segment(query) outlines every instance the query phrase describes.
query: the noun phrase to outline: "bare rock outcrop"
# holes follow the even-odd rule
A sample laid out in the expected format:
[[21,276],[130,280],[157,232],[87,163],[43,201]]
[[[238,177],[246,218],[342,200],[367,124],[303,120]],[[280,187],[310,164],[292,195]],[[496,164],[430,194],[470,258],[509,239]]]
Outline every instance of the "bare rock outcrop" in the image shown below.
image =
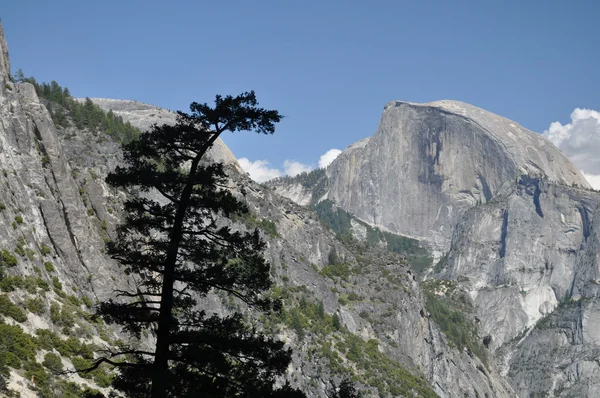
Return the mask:
[[386,105],[376,134],[368,140],[347,149],[326,170],[331,182],[328,197],[343,208],[369,223],[402,234],[428,240],[438,247],[447,247],[455,225],[467,209],[490,200],[506,182],[514,182],[523,174],[547,179],[560,184],[590,187],[582,175],[554,145],[539,135],[525,129],[516,123],[473,106],[455,101],[443,101],[421,104],[393,101]]
[[[92,101],[106,111],[111,111],[142,131],[147,131],[155,124],[159,125],[166,124],[173,125],[176,121],[176,113],[166,109],[132,100],[126,100],[99,98],[91,98]],[[219,137],[207,154],[215,161],[230,165],[241,172],[244,172],[231,151]],[[78,100],[83,101],[83,99]]]

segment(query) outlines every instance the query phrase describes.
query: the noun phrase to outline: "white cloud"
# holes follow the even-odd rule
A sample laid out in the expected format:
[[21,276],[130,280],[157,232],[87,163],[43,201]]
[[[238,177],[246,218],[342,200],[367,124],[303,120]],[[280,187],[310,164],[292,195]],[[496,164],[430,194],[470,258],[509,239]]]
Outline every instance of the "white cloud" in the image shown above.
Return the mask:
[[[310,172],[315,168],[313,164],[306,164],[293,160],[285,160],[283,163],[283,169],[271,167],[269,161],[265,160],[260,160],[252,161],[247,158],[240,158],[238,161],[243,170],[247,173],[249,173],[251,178],[256,181],[261,183],[274,178],[284,176],[282,175],[295,176],[304,172]],[[327,167],[341,152],[339,149],[330,149],[320,157],[318,164],[320,168]]]
[[295,176],[303,172],[309,172],[313,170],[313,166],[309,165],[306,165],[297,161],[291,160],[285,160],[284,162],[284,166],[285,174],[291,176]]
[[284,174],[278,169],[269,167],[270,163],[266,160],[261,160],[251,161],[246,158],[240,158],[238,161],[240,165],[245,172],[249,173],[252,179],[258,182],[264,182],[270,179],[282,176]]
[[583,174],[586,179],[594,189],[599,190],[600,190],[600,175],[594,175],[583,173]]
[[600,189],[600,112],[588,109],[576,108],[571,115],[571,122],[563,125],[559,122],[553,122],[543,135],[555,144],[582,172],[590,184],[596,189]]
[[318,164],[319,168],[324,168],[326,167],[334,161],[339,155],[342,151],[334,148],[329,150],[324,154],[320,157]]

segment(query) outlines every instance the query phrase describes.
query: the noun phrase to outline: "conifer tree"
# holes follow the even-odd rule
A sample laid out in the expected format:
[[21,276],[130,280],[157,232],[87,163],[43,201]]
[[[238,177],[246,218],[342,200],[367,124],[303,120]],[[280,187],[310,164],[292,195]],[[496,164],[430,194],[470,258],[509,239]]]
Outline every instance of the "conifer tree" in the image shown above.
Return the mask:
[[120,368],[113,385],[131,397],[301,397],[305,396],[287,385],[276,389],[275,380],[284,373],[291,359],[291,352],[280,342],[266,336],[249,326],[240,312],[221,317],[203,310],[198,305],[210,293],[221,292],[236,298],[252,308],[266,312],[280,309],[280,303],[267,298],[264,293],[271,285],[269,266],[262,254],[264,244],[257,230],[250,232],[237,231],[222,220],[247,213],[249,209],[226,188],[228,180],[223,164],[206,162],[206,152],[223,132],[253,131],[271,135],[282,116],[277,111],[259,108],[254,91],[236,96],[216,97],[214,108],[206,104],[191,103],[191,114],[179,112],[176,125],[155,126],[152,130],[124,146],[125,167],[119,167],[106,178],[111,185],[124,189],[129,195],[125,204],[126,218],[117,231],[117,238],[107,246],[109,252],[137,282],[135,290],[117,292],[116,298],[100,305],[99,312],[107,322],[119,324],[134,336],[139,337],[146,331],[152,333],[156,342],[154,350],[144,350],[137,347],[124,347],[96,361],[95,368],[105,361]]

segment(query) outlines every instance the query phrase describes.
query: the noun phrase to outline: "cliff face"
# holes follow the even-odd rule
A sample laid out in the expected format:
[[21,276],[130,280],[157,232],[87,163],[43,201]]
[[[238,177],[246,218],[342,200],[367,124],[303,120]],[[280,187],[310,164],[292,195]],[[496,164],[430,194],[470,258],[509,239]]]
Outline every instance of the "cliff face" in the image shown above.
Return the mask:
[[[32,86],[28,84],[3,87],[0,99],[0,162],[2,170],[0,200],[6,206],[1,215],[2,243],[8,249],[14,248],[20,239],[24,237],[28,248],[36,253],[21,260],[20,272],[31,275],[34,266],[40,265],[44,257],[38,248],[43,245],[51,248],[56,257],[54,261],[60,277],[71,282],[71,286],[84,289],[92,295],[103,299],[111,295],[115,283],[109,277],[118,271],[114,263],[98,255],[104,246],[102,236],[104,232],[96,222],[99,218],[88,216],[87,210],[91,208],[97,214],[107,214],[106,209],[110,204],[106,194],[108,190],[101,179],[92,179],[87,169],[80,167],[71,167],[49,113],[39,101]],[[116,149],[115,144],[97,145],[109,155]],[[107,223],[115,221],[116,217],[106,216]],[[85,176],[76,176],[79,169]],[[88,196],[94,199],[85,205]]]
[[2,83],[5,83],[9,81],[10,70],[10,63],[8,53],[8,47],[6,43],[2,26],[0,25],[0,79],[2,79]]
[[515,186],[507,187],[486,204],[469,210],[459,222],[454,234],[450,251],[439,268],[442,276],[458,280],[469,292],[475,303],[484,333],[493,337],[492,349],[497,349],[498,358],[505,363],[504,371],[520,395],[551,393],[557,396],[573,396],[592,397],[598,394],[597,386],[600,366],[592,360],[600,351],[597,320],[599,316],[600,246],[598,227],[600,212],[600,194],[590,191],[523,177]]
[[447,247],[455,224],[467,209],[490,200],[506,182],[514,183],[522,174],[541,177],[566,185],[576,184],[585,187],[589,186],[577,169],[548,141],[508,120],[467,104],[453,101],[442,101],[425,104],[415,104],[395,101],[386,105],[376,134],[369,139],[347,149],[333,163],[328,170],[331,184],[327,197],[363,220],[394,232],[429,240],[439,247]]
[[[593,192],[537,180],[521,180],[516,186],[508,187],[485,205],[472,209],[460,220],[453,237],[451,249],[443,265],[445,269],[444,275],[465,281],[479,306],[485,331],[494,334],[496,346],[511,339],[524,329],[532,326],[543,316],[551,313],[561,301],[596,296],[599,261],[597,249],[600,243],[595,232],[600,201],[600,195]],[[511,316],[501,316],[503,308],[499,307],[503,303],[511,303]]]

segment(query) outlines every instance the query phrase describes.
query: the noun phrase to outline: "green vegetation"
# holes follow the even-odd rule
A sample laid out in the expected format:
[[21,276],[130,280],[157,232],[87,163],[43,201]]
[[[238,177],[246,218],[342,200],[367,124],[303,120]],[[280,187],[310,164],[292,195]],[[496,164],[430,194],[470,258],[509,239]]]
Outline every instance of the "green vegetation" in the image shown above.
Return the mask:
[[351,273],[351,270],[348,264],[339,262],[334,264],[324,266],[319,273],[323,276],[332,278],[337,276],[343,280],[348,280]]
[[[56,377],[45,369],[46,366],[33,361],[30,361],[24,364],[25,373],[24,374],[26,379],[35,380],[35,388],[40,398],[53,398],[57,397],[68,398],[100,398],[105,396],[97,390],[93,390],[88,387],[82,387],[75,383],[60,379]],[[56,362],[54,365],[58,365]]]
[[61,291],[63,289],[62,284],[57,276],[53,276],[52,279],[53,287],[57,290]]
[[6,294],[2,294],[0,297],[0,315],[8,316],[12,318],[16,321],[21,323],[26,321],[27,319],[26,313],[19,307],[10,301],[10,300]]
[[470,301],[466,293],[457,288],[457,283],[452,281],[438,280],[432,280],[423,284],[423,290],[425,295],[427,311],[430,313],[432,319],[446,336],[450,344],[456,347],[460,350],[467,349],[469,354],[477,356],[487,367],[487,352],[480,342],[478,330],[474,322],[467,315],[472,314],[474,310]]
[[62,88],[57,82],[53,81],[50,83],[38,83],[33,77],[21,79],[34,85],[37,95],[48,102],[47,107],[55,124],[62,127],[76,126],[79,129],[89,129],[93,131],[100,131],[104,132],[118,142],[123,143],[129,142],[138,138],[141,132],[128,122],[124,122],[122,118],[116,115],[111,111],[107,113],[102,110],[98,105],[96,105],[88,98],[82,103],[73,99],[69,92],[68,88]]
[[21,224],[23,223],[23,219],[21,215],[16,215],[18,216],[15,216],[14,220],[17,224]]
[[47,272],[51,273],[55,271],[55,269],[53,263],[49,261],[45,261],[44,264],[44,266]]
[[392,252],[404,255],[411,266],[419,275],[432,265],[432,259],[427,249],[421,246],[418,240],[398,235],[372,227],[365,223],[357,219],[347,212],[337,206],[331,200],[325,200],[320,202],[313,207],[317,215],[323,224],[333,230],[336,234],[339,240],[345,243],[357,244],[352,235],[352,219],[367,230],[366,246],[376,246],[384,244],[387,249]]
[[308,351],[319,357],[328,361],[328,368],[331,373],[340,376],[351,375],[352,380],[371,387],[377,388],[380,396],[406,396],[437,397],[424,378],[415,375],[380,351],[377,340],[366,341],[350,332],[342,326],[338,314],[329,315],[325,313],[324,307],[321,301],[310,300],[308,290],[301,287],[287,288],[276,287],[272,289],[272,295],[283,300],[286,304],[286,309],[278,316],[271,320],[264,320],[266,326],[277,330],[277,324],[282,323],[294,331],[300,339],[304,340],[311,347]]
[[92,307],[92,303],[88,296],[83,296],[81,300],[85,306],[89,309],[93,308]]
[[57,373],[62,371],[63,370],[63,366],[62,361],[59,355],[50,352],[45,354],[43,363],[41,364],[43,365],[47,368],[54,373]]
[[441,257],[434,267],[434,273],[438,274],[438,273],[442,272],[447,265],[448,259],[448,253],[447,253],[442,257]]
[[46,310],[45,300],[44,300],[40,297],[30,297],[26,299],[25,303],[25,307],[31,312],[35,314],[40,315],[44,314]]
[[50,306],[50,319],[55,325],[64,327],[69,328],[73,327],[75,323],[75,319],[73,314],[66,306],[62,308],[56,303],[52,303]]
[[15,253],[19,255],[21,257],[25,257],[26,255],[25,246],[26,248],[26,243],[23,237],[21,236],[18,241],[15,249]]
[[89,360],[79,357],[74,357],[71,359],[75,368],[78,372],[81,377],[92,380],[99,386],[105,388],[110,386],[112,382],[113,376],[112,374],[108,372],[108,365],[102,365],[95,369],[91,371],[81,371],[88,369],[92,366],[93,362]]
[[329,182],[324,168],[320,168],[312,171],[301,173],[293,177],[287,176],[277,178],[272,181],[276,184],[277,182],[292,183],[298,183],[312,192],[312,201],[316,202],[326,193]]
[[27,290],[31,294],[37,294],[39,288],[46,292],[50,290],[48,283],[42,279],[38,277],[28,276],[24,277],[16,276],[6,276],[0,280],[0,291],[11,292],[17,289],[23,289]]
[[242,222],[249,228],[257,228],[261,230],[269,236],[273,237],[277,237],[279,236],[276,225],[273,221],[264,218],[262,219],[258,219],[257,215],[249,211],[241,216],[235,217]]
[[51,252],[51,251],[50,247],[46,246],[45,244],[41,244],[39,247],[39,249],[42,255],[45,256],[49,255]]
[[69,337],[63,340],[55,333],[47,329],[39,329],[36,331],[37,343],[41,349],[44,349],[49,351],[56,350],[64,357],[69,358],[77,356],[90,360],[94,358],[94,351],[98,348],[91,344],[86,344],[74,337]]
[[2,249],[0,252],[0,269],[3,267],[12,267],[17,265],[18,263],[16,256],[14,256],[11,252],[6,249]]
[[341,241],[346,242],[349,240],[353,240],[351,232],[352,225],[350,221],[354,218],[349,213],[338,207],[330,200],[324,200],[315,205],[314,209],[321,222],[334,231],[338,236]]
[[22,328],[17,325],[7,325],[0,322],[0,358],[4,358],[4,365],[12,368],[19,369],[22,365],[22,361],[28,361],[35,360],[35,355],[38,347],[33,337],[23,332]]

